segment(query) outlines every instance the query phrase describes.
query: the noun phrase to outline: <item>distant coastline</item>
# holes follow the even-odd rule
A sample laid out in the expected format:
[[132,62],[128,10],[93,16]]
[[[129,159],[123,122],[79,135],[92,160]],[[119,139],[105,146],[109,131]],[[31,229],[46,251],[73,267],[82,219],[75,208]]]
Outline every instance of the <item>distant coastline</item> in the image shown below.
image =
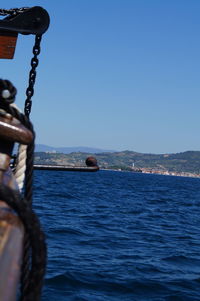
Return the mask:
[[145,169],[145,168],[141,170],[130,170],[116,169],[112,169],[106,168],[108,169],[101,168],[101,170],[106,171],[126,172],[136,173],[147,174],[161,175],[168,176],[172,176],[187,177],[196,178],[200,178],[200,174],[197,174],[185,172],[171,172],[165,171],[165,172],[157,170],[156,171],[152,170]]
[[[123,151],[121,152],[106,152],[96,153],[92,154],[97,160],[100,169],[119,170],[126,170],[128,171],[145,173],[167,175],[183,176],[192,177],[200,177],[200,151],[188,151],[180,153],[170,154],[147,154],[139,153],[131,151]],[[45,152],[35,152],[35,164],[54,165],[62,165],[74,167],[85,166],[85,161],[88,156],[91,156],[91,153],[86,152],[82,152],[60,153],[53,151],[47,151]]]

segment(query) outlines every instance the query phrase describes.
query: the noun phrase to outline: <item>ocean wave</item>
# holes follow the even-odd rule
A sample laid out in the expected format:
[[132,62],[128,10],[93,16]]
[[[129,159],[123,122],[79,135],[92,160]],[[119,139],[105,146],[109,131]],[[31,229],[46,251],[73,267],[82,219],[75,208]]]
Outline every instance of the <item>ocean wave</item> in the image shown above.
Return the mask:
[[[37,190],[35,208],[41,217],[41,223],[45,224],[48,248],[48,266],[44,301],[48,300],[71,301],[79,300],[94,301],[153,301],[199,301],[200,268],[199,241],[200,210],[199,201],[200,182],[188,181],[173,177],[138,176],[130,173],[102,173],[94,175],[77,173],[73,178],[66,173],[62,173],[62,179],[58,180],[58,173],[55,173],[55,180],[57,184],[46,192]],[[43,182],[49,187],[49,173],[42,173]],[[194,207],[189,205],[197,203]],[[52,177],[51,182],[55,181]]]
[[171,255],[173,256],[169,256],[161,259],[164,261],[170,262],[174,264],[189,265],[198,265],[200,269],[200,257],[199,259],[197,258],[181,255]]
[[50,233],[57,234],[63,234],[70,235],[68,234],[73,235],[77,235],[82,237],[88,234],[86,234],[86,233],[78,229],[67,227],[61,226],[63,227],[57,228],[53,227],[50,229],[48,230],[52,232]]
[[[195,294],[198,290],[195,283],[191,281],[189,282],[182,279],[178,281],[174,282],[163,282],[144,279],[138,280],[130,280],[125,282],[108,279],[99,279],[101,275],[96,274],[88,276],[86,275],[75,273],[68,273],[70,272],[54,276],[46,280],[45,282],[47,286],[55,286],[61,289],[65,288],[65,293],[74,291],[76,292],[87,292],[87,294],[92,296],[94,293],[99,292],[103,298],[101,300],[115,300],[113,297],[117,297],[116,300],[123,295],[122,300],[167,300],[171,301],[178,300],[190,301],[200,300],[195,297]],[[191,292],[194,288],[194,293]],[[94,300],[89,298],[88,300]]]

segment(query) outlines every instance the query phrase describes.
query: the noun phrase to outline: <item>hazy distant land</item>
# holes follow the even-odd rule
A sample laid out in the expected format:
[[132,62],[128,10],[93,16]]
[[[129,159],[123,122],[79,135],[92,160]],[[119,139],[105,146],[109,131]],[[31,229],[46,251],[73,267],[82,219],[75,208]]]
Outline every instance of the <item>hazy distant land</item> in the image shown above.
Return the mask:
[[109,152],[115,152],[115,150],[107,150],[98,148],[90,147],[81,146],[75,147],[57,147],[49,146],[42,144],[36,144],[36,148],[35,151],[38,152],[52,152],[68,154],[74,152],[75,152],[94,153],[92,154],[96,153]]

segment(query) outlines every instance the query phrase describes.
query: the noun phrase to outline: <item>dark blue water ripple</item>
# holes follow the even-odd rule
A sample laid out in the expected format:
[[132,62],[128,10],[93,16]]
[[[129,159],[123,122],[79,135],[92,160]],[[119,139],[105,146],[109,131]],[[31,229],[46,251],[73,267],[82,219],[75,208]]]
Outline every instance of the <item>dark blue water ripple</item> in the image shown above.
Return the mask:
[[127,172],[113,172],[103,171],[96,173],[53,172],[45,171],[36,171],[35,176],[34,206],[41,219],[42,224],[46,232],[48,247],[48,267],[42,300],[46,301],[61,300],[80,300],[94,301],[98,300],[119,301],[123,300],[190,301],[200,300],[200,179],[138,174]]

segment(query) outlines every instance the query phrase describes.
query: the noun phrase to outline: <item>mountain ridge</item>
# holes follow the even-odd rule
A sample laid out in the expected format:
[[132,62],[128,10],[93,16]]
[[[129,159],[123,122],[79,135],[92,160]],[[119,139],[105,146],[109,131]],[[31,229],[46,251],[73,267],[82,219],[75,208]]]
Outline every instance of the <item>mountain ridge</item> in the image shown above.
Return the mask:
[[43,144],[36,144],[35,151],[38,152],[52,152],[68,154],[74,152],[78,152],[95,153],[113,152],[115,152],[115,150],[108,150],[92,147],[81,146],[73,147],[56,147],[50,146]]
[[[97,160],[99,167],[105,169],[115,169],[134,170],[132,169],[140,170],[144,168],[152,170],[168,171],[173,172],[188,172],[200,174],[200,151],[187,151],[178,153],[164,154],[160,154],[140,153],[132,151],[122,151],[120,152],[109,152],[93,153]],[[85,165],[85,161],[88,156],[91,156],[91,153],[85,152],[73,152],[69,154],[59,153],[35,152],[35,164],[63,165],[76,166],[81,166]]]

